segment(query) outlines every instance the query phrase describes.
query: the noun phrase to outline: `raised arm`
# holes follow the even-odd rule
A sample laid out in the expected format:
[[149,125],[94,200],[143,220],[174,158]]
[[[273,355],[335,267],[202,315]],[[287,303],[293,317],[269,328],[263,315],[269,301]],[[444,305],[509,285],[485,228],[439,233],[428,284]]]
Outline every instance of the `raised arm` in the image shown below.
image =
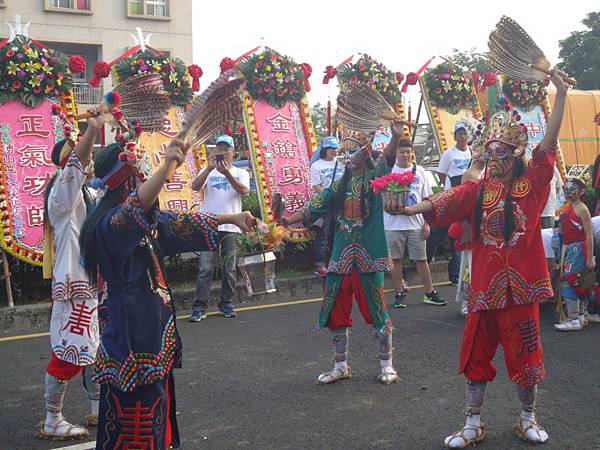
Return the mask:
[[551,80],[557,91],[550,119],[548,121],[547,128],[543,140],[541,141],[539,149],[543,151],[556,144],[563,119],[567,93],[569,86],[559,74],[566,75],[565,73],[555,68],[552,71]]
[[390,126],[392,134],[392,138],[384,150],[385,159],[389,166],[393,166],[393,162],[396,158],[396,151],[398,147],[399,140],[404,136],[404,129],[402,123],[398,121],[392,121]]
[[94,116],[87,119],[87,128],[81,140],[74,146],[74,151],[81,163],[85,166],[90,162],[93,149],[93,146],[98,135],[104,124],[104,118],[100,111],[100,107],[95,107],[88,109],[88,113],[94,114]]
[[191,187],[193,191],[200,191],[205,185],[207,179],[212,170],[216,168],[216,161],[214,155],[210,155],[208,158],[208,164],[206,168],[192,181]]

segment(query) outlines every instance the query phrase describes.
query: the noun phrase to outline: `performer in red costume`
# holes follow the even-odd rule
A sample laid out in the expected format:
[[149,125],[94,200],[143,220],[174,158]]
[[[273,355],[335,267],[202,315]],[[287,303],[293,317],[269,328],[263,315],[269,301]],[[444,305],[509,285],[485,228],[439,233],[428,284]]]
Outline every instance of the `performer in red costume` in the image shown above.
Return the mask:
[[537,385],[545,376],[539,321],[539,301],[553,294],[545,260],[540,228],[540,217],[546,203],[554,170],[556,143],[562,120],[568,86],[554,68],[551,78],[557,90],[554,107],[544,138],[533,151],[531,160],[526,164],[524,153],[527,142],[527,130],[519,123],[520,117],[505,98],[499,99],[477,144],[485,146],[483,159],[488,166],[484,178],[467,182],[450,190],[433,196],[417,205],[405,208],[406,215],[423,213],[431,226],[441,226],[464,220],[470,222],[473,257],[472,287],[468,300],[468,318],[465,326],[460,361],[460,370],[467,378],[466,401],[467,420],[464,428],[445,438],[444,445],[448,448],[463,448],[483,440],[485,433],[480,418],[486,383],[494,379],[497,370],[491,362],[499,344],[503,346],[506,364],[511,380],[516,383],[522,410],[514,429],[520,437],[532,443],[542,443],[548,440],[548,433],[537,424],[535,416]]

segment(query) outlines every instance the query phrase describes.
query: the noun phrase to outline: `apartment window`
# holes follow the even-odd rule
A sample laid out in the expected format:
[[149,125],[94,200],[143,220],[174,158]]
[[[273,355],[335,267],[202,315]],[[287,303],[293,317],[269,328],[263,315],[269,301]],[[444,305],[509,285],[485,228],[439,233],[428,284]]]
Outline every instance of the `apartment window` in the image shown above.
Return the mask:
[[57,11],[81,13],[87,13],[91,12],[91,0],[46,0],[46,11]]
[[128,16],[132,16],[139,17],[139,16],[160,18],[169,18],[169,0],[128,0]]

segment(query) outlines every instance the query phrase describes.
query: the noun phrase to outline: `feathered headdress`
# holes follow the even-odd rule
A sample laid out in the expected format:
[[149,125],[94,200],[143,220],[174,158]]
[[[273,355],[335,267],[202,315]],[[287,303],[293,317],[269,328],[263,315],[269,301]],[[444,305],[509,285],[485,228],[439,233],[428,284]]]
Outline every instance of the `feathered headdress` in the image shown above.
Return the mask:
[[478,125],[475,133],[476,137],[473,147],[485,147],[489,142],[496,141],[505,143],[515,148],[527,144],[528,140],[528,134],[525,125],[519,123],[521,117],[518,112],[512,106],[511,102],[504,97],[499,97],[492,111],[483,123]]

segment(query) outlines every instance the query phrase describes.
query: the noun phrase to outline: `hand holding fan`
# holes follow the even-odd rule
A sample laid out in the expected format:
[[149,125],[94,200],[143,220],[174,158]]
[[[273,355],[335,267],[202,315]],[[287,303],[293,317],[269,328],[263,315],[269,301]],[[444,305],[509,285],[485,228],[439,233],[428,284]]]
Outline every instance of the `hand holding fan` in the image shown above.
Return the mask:
[[391,120],[410,127],[416,128],[417,124],[406,121],[396,114],[394,110],[379,93],[374,90],[368,85],[364,83],[348,83],[342,87],[337,100],[336,120],[345,127],[354,130],[358,130],[368,132],[372,132],[389,126]]
[[[489,36],[488,46],[490,50],[490,61],[495,68],[512,78],[519,80],[544,80],[547,75],[551,75],[551,64],[541,50],[522,27],[511,18],[503,16]],[[575,79],[561,75],[564,81],[573,86],[577,83]]]
[[[114,107],[118,107],[127,120],[138,120],[143,130],[147,132],[159,131],[163,129],[170,104],[169,93],[165,90],[161,77],[158,73],[152,73],[132,77],[122,83],[116,88],[105,96],[105,101],[100,107],[102,113],[111,113]],[[76,121],[91,117],[91,113],[84,113],[75,117]]]

